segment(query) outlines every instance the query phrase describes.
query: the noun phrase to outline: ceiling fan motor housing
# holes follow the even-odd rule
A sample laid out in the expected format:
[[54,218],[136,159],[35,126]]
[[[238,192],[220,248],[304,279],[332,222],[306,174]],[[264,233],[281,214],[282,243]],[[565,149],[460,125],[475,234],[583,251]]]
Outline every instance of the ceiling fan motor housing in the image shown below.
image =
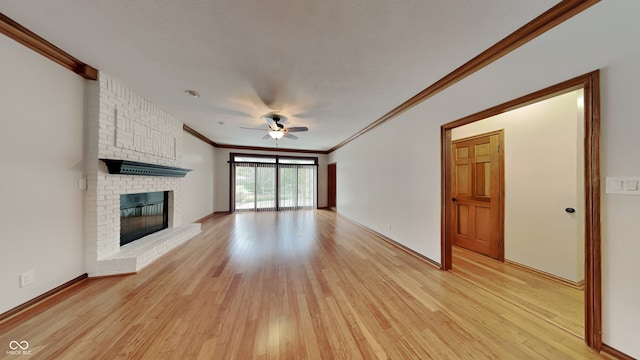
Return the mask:
[[278,114],[272,114],[274,113],[270,114],[264,115],[264,117],[268,122],[270,121],[274,123],[270,125],[272,126],[271,127],[278,130],[282,130],[284,129],[284,125],[279,122],[283,120],[287,121],[286,120],[286,117],[283,116]]

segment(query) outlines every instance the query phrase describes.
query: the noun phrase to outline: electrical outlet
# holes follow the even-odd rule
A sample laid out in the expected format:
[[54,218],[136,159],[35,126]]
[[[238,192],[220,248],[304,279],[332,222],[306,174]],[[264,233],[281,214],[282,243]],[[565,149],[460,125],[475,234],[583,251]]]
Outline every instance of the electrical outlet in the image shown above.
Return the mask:
[[390,232],[391,228],[391,224],[387,224],[387,230],[389,230]]
[[24,287],[29,285],[33,283],[35,280],[34,270],[30,270],[30,271],[24,273],[19,276],[20,282],[20,287]]

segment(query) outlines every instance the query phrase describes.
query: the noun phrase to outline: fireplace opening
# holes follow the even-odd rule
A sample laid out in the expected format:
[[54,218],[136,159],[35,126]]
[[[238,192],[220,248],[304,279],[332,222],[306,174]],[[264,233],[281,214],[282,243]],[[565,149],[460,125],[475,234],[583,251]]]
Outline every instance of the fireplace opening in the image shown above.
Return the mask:
[[148,235],[164,229],[168,228],[168,203],[169,191],[163,192],[153,192],[133,194],[126,194],[120,195],[120,247]]

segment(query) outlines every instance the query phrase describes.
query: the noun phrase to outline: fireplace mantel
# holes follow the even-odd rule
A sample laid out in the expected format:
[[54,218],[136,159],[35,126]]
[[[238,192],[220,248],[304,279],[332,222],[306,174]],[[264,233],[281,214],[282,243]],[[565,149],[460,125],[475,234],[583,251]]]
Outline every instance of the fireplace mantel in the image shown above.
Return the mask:
[[110,174],[134,175],[147,176],[183,177],[193,169],[187,169],[162,165],[136,162],[127,160],[99,159],[105,163]]

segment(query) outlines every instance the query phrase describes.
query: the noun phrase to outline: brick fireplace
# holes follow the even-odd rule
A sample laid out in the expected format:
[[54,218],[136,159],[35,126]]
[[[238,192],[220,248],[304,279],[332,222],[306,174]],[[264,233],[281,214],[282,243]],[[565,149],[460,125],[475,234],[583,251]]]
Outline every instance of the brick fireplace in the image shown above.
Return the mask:
[[[87,145],[85,162],[87,174],[86,213],[85,224],[85,247],[87,271],[90,277],[134,273],[175,247],[200,233],[200,224],[181,224],[181,177],[110,174],[106,165],[98,159],[125,160],[174,167],[180,167],[182,159],[182,123],[169,114],[101,72],[100,79],[87,85],[86,123]],[[168,228],[152,234],[120,247],[120,195],[127,194],[168,191]]]

